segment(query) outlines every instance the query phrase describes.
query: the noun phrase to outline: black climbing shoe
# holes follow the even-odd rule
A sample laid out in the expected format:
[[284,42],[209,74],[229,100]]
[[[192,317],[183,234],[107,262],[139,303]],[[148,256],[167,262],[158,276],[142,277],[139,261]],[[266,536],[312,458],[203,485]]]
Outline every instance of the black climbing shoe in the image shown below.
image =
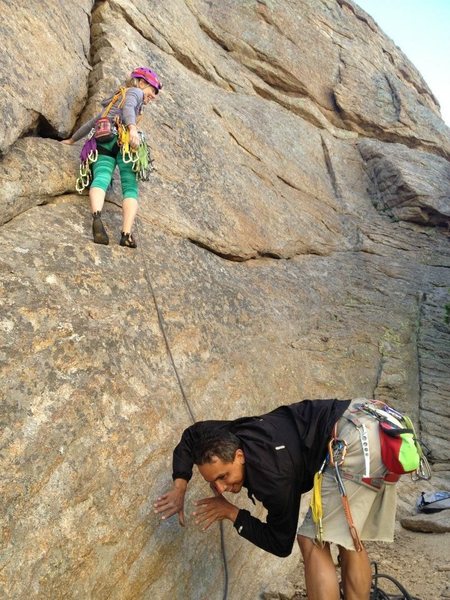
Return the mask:
[[109,243],[109,238],[101,219],[101,213],[102,212],[98,211],[93,214],[93,222],[92,226],[94,243],[106,245],[110,244]]
[[121,232],[120,246],[122,246],[132,248],[137,248],[137,244],[132,234],[131,233],[127,233]]

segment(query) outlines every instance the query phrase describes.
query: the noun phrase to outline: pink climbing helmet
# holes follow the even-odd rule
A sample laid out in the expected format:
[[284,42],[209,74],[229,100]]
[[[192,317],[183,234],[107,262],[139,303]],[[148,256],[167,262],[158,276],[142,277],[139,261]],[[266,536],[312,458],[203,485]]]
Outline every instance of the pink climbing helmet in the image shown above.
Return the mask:
[[136,67],[131,74],[131,78],[139,78],[143,79],[150,85],[155,89],[157,94],[162,87],[162,85],[156,73],[150,69],[145,67]]

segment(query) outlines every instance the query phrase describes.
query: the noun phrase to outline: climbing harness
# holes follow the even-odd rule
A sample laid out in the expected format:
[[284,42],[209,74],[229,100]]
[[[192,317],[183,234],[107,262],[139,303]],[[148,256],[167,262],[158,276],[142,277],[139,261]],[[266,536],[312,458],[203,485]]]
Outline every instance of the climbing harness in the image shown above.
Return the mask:
[[91,165],[97,161],[99,155],[106,155],[114,157],[121,151],[124,163],[132,163],[132,169],[138,181],[149,181],[151,173],[154,169],[149,147],[144,132],[138,132],[140,138],[140,142],[137,149],[131,149],[129,142],[129,131],[121,125],[116,154],[108,150],[101,145],[97,146],[97,141],[94,136],[94,128],[89,134],[88,138],[82,148],[80,155],[79,177],[77,178],[75,187],[77,192],[81,193],[92,183],[92,170]]
[[126,88],[121,87],[114,95],[89,133],[86,141],[81,149],[80,156],[79,176],[76,181],[75,188],[80,195],[92,182],[92,164],[97,161],[99,154],[104,154],[115,157],[116,155],[103,148],[101,144],[108,143],[115,138],[124,163],[132,163],[132,169],[138,181],[148,181],[154,168],[149,147],[144,132],[138,132],[139,138],[139,146],[135,149],[130,146],[130,131],[121,121],[118,114],[112,122],[108,115],[112,107],[119,102],[118,109],[122,108],[126,95]]
[[108,116],[111,108],[119,101],[118,109],[122,107],[126,96],[126,88],[121,87],[114,95],[89,133],[80,153],[80,158],[79,177],[77,178],[75,187],[77,192],[81,194],[92,183],[92,172],[91,165],[97,161],[99,153],[97,143],[106,143],[112,140],[117,134],[117,123],[113,124]]
[[113,122],[108,115],[113,106],[118,102],[118,110],[123,107],[126,97],[126,88],[122,86],[114,95],[111,100],[95,123],[93,137],[99,142],[107,143],[113,140],[117,133],[117,126],[118,118],[116,117]]

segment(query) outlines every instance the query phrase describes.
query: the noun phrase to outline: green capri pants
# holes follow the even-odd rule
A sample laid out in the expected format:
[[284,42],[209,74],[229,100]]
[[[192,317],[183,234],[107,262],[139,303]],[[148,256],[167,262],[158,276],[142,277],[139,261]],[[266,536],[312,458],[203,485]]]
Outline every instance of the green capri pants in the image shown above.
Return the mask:
[[[123,197],[138,199],[138,185],[135,174],[132,169],[132,162],[124,163],[122,154],[115,139],[108,143],[98,144],[98,148],[99,152],[97,160],[93,165],[93,180],[90,187],[100,188],[106,192],[111,182],[115,168],[118,166],[119,170]],[[108,154],[102,154],[104,150]]]

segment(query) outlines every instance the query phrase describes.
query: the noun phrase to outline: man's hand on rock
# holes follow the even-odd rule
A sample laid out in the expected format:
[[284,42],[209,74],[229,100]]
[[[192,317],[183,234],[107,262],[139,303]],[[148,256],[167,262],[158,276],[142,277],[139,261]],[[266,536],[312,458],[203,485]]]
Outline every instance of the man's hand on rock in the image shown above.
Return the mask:
[[180,526],[185,526],[184,505],[184,498],[187,486],[187,481],[183,479],[176,479],[171,490],[160,496],[154,504],[155,511],[154,512],[161,515],[161,519],[164,520],[176,514],[178,514]]
[[238,508],[229,502],[221,495],[217,495],[214,497],[201,499],[195,503],[197,507],[196,511],[192,514],[194,515],[196,524],[201,524],[203,532],[211,526],[215,521],[220,521],[224,519],[228,519],[234,522],[237,517],[239,510]]

